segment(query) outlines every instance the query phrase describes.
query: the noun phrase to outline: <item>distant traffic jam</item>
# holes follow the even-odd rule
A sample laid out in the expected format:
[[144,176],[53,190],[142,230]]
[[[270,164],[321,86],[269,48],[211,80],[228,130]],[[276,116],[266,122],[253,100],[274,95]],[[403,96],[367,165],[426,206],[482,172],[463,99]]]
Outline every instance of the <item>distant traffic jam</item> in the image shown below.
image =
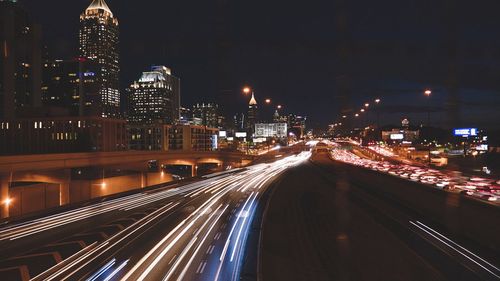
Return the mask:
[[[385,161],[378,161],[362,158],[347,150],[334,148],[330,153],[333,159],[339,161],[349,164],[359,166],[380,172],[406,179],[414,182],[418,182],[438,188],[460,193],[469,196],[488,201],[493,203],[500,204],[500,180],[491,179],[476,177],[468,177],[464,176],[458,172],[448,172],[440,171],[426,167],[419,167],[406,164],[395,164]],[[385,155],[388,151],[383,152],[377,149],[377,152]]]

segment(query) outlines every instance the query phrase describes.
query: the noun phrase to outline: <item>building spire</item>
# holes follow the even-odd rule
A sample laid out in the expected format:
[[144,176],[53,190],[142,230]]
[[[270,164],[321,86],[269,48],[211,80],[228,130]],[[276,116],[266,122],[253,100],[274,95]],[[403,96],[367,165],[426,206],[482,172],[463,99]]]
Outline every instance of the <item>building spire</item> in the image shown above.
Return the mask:
[[101,9],[113,15],[109,7],[104,0],[93,0],[92,2],[87,9],[88,10],[86,11],[91,10]]
[[250,101],[249,104],[250,105],[257,105],[257,102],[254,96],[254,94],[252,91],[252,96]]

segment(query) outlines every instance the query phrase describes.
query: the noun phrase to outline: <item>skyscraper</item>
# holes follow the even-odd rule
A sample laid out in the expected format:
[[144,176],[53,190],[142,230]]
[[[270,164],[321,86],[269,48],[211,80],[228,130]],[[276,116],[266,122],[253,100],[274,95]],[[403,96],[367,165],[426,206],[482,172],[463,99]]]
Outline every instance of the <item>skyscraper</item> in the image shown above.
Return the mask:
[[70,60],[56,60],[46,61],[43,66],[42,99],[43,104],[47,106],[54,107],[63,108],[67,110],[69,115],[74,116],[100,116],[99,108],[93,108],[92,105],[99,104],[100,98],[98,84],[96,80],[96,75],[98,66],[92,60],[78,59]]
[[28,14],[14,1],[0,1],[0,54],[1,58],[0,71],[0,119],[15,119],[21,110],[32,107],[36,107],[41,106],[41,29],[39,25],[33,23]]
[[99,104],[87,105],[98,109],[99,115],[103,117],[110,117],[115,118],[120,116],[119,67],[119,54],[118,50],[119,28],[118,20],[113,14],[107,5],[104,0],[93,0],[89,7],[80,15],[79,47],[80,57],[86,58],[92,60],[98,65],[97,80],[99,91],[100,99],[94,102]]
[[252,91],[252,96],[249,102],[247,120],[247,131],[252,135],[255,129],[255,124],[258,120],[258,109],[257,102],[255,98],[254,94]]
[[150,124],[153,123],[174,124],[178,122],[180,115],[179,111],[180,105],[180,80],[171,74],[171,70],[164,66],[153,66],[150,71],[142,73],[141,78],[130,86],[130,91],[128,117],[129,121],[136,123]]

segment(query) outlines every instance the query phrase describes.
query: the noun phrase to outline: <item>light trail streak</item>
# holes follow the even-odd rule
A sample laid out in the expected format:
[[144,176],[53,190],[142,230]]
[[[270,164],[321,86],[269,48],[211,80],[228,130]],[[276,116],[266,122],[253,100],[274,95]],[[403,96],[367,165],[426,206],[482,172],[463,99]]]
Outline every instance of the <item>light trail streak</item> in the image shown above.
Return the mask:
[[410,221],[411,224],[419,229],[431,237],[436,241],[438,241],[443,245],[464,257],[488,273],[494,276],[495,278],[500,279],[500,269],[468,250],[456,243],[450,239],[431,228],[424,224],[418,221],[414,222]]

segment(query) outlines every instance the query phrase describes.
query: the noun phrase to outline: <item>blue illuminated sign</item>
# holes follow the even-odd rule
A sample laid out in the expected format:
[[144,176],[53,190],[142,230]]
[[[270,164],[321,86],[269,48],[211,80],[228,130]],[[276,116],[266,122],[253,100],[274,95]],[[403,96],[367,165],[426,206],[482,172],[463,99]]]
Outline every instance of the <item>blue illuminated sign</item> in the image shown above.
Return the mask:
[[465,137],[472,136],[477,136],[477,128],[461,128],[459,129],[454,129],[454,135],[457,136],[461,136]]

